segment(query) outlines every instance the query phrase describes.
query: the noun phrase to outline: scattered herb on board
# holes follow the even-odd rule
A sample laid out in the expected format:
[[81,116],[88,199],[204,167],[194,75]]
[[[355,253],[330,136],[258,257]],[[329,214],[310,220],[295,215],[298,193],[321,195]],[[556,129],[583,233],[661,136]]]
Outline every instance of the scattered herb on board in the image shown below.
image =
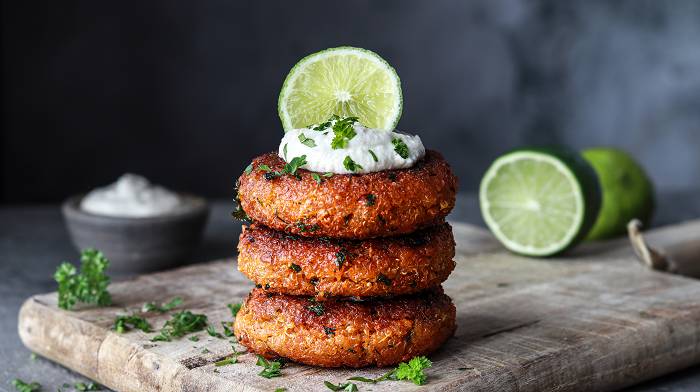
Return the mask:
[[362,169],[362,166],[356,163],[350,156],[346,156],[343,162],[344,167],[348,170],[352,172],[355,172]]
[[236,303],[234,304],[227,304],[227,306],[231,312],[233,318],[235,319],[242,306],[242,304],[240,303]]
[[409,151],[408,147],[402,139],[398,138],[393,138],[392,141],[393,146],[394,144],[394,149],[397,154],[403,159],[407,159],[409,155]]
[[374,206],[376,202],[376,196],[373,194],[368,194],[365,196],[366,206]]
[[281,372],[282,362],[278,361],[269,361],[262,356],[258,355],[256,365],[264,368],[259,374],[261,376],[269,379],[275,377],[281,376]]
[[424,385],[427,379],[424,370],[432,366],[432,362],[427,358],[423,356],[418,356],[411,359],[408,363],[404,362],[400,363],[397,368],[392,370],[378,378],[373,379],[362,377],[354,377],[348,378],[348,380],[375,383],[386,380],[405,380],[410,381],[417,385]]
[[152,331],[152,327],[148,321],[142,317],[137,315],[120,315],[115,318],[113,329],[118,333],[123,333],[128,331],[132,329],[138,329],[142,331],[147,333]]
[[347,147],[349,141],[357,135],[354,129],[354,123],[359,119],[356,117],[345,117],[345,118],[336,120],[332,127],[334,135],[334,137],[331,142],[331,149],[343,149]]
[[235,335],[234,334],[230,326],[232,324],[231,323],[223,321],[221,321],[221,323],[223,330],[223,335],[227,337],[231,337]]
[[375,153],[370,149],[369,151],[368,149],[368,151],[372,157],[374,161],[374,162],[378,162],[378,159]]
[[206,348],[205,347],[202,351],[202,354],[204,354],[211,353],[209,352],[211,351]]
[[80,382],[78,382],[74,384],[74,389],[81,392],[86,391],[97,391],[101,390],[101,387],[97,384],[92,382],[86,383]]
[[301,271],[301,267],[299,265],[292,263],[291,263],[289,267],[289,268],[295,272],[299,272]]
[[36,353],[32,352],[30,355],[30,360],[32,361],[36,361],[37,357]]
[[153,341],[170,341],[174,338],[181,337],[189,333],[200,331],[206,328],[207,324],[207,316],[202,314],[195,314],[188,310],[184,310],[173,314],[170,320],[165,323],[159,334],[151,339]]
[[358,388],[356,384],[349,382],[348,382],[341,384],[336,385],[328,381],[324,381],[324,385],[329,389],[333,391],[352,392],[357,392]]
[[238,356],[242,354],[242,352],[238,352],[232,344],[232,347],[233,353],[229,356],[225,358],[214,363],[215,366],[218,367],[234,364],[236,364]]
[[287,390],[287,388],[281,387],[274,389],[274,392],[286,392]]
[[304,134],[305,133],[300,133],[298,137],[299,141],[306,146],[311,148],[316,147],[316,144],[314,139],[306,137]]
[[190,337],[187,339],[194,342],[198,342],[199,341],[199,337],[196,335],[194,335]]
[[41,385],[37,382],[30,382],[28,383],[20,379],[13,379],[12,384],[18,392],[33,392],[40,391],[41,389]]
[[213,326],[209,325],[206,330],[209,335],[210,336],[215,337],[220,339],[224,339],[224,337],[221,333],[217,332]]
[[110,278],[106,276],[105,271],[109,266],[109,262],[101,252],[95,249],[88,248],[82,251],[81,256],[81,267],[79,273],[73,264],[65,262],[59,265],[54,275],[54,278],[58,284],[58,307],[69,310],[78,302],[90,304],[95,304],[99,306],[106,306],[111,304],[111,297],[106,287],[110,284]]
[[165,303],[158,305],[154,302],[145,303],[142,307],[142,312],[150,312],[154,311],[160,313],[165,313],[179,306],[183,303],[183,299],[180,297],[175,297],[167,303]]

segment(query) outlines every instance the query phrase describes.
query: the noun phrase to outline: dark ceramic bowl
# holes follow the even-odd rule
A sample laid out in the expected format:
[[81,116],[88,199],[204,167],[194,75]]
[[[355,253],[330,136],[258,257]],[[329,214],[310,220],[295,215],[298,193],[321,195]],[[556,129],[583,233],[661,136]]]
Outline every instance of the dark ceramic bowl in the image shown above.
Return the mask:
[[160,270],[180,265],[187,261],[192,252],[201,239],[210,209],[204,199],[187,195],[180,195],[185,205],[176,211],[160,216],[140,218],[107,216],[90,213],[81,209],[80,205],[83,195],[70,198],[63,203],[62,212],[73,243],[79,251],[86,248],[94,248],[102,251],[110,261],[109,271],[118,274],[129,274]]

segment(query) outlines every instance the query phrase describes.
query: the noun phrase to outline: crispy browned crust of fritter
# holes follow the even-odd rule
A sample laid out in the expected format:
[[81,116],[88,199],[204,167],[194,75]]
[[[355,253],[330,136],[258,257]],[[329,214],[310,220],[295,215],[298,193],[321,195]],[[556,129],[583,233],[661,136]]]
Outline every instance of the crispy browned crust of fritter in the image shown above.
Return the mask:
[[284,357],[303,364],[326,367],[339,367],[390,366],[408,360],[417,355],[426,355],[437,349],[454,333],[456,312],[450,299],[439,287],[430,291],[411,296],[361,302],[338,301],[312,302],[306,297],[267,293],[261,289],[253,289],[236,317],[234,328],[239,341],[252,351],[269,358]]
[[318,238],[306,238],[282,233],[257,224],[245,227],[239,238],[238,251],[238,269],[255,283],[269,291],[294,295],[318,296],[320,300],[329,297],[353,297],[388,296],[415,293],[440,284],[446,279],[454,268],[455,243],[450,225],[446,223],[418,231],[409,235],[389,238],[378,238],[361,241]]
[[263,164],[275,171],[282,170],[285,163],[276,153],[268,153],[253,159],[251,173],[242,173],[238,183],[238,195],[241,206],[250,218],[274,229],[304,236],[361,239],[392,236],[409,233],[418,229],[441,223],[454,206],[457,187],[457,181],[448,164],[438,152],[428,150],[425,157],[411,168],[362,174],[334,175],[328,178],[322,177],[320,185],[312,176],[312,171],[298,170],[298,177],[287,175],[267,180],[264,171],[257,169]]

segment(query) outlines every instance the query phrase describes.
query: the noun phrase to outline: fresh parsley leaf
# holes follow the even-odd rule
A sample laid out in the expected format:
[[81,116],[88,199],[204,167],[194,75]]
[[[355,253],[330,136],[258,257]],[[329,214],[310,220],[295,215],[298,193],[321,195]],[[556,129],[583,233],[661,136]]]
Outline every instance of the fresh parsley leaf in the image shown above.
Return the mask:
[[78,382],[74,385],[75,390],[83,392],[86,391],[98,391],[102,389],[99,385],[92,382],[88,383]]
[[311,148],[316,147],[316,143],[315,143],[314,139],[306,137],[303,133],[300,133],[298,137],[299,141],[306,146]]
[[268,165],[264,164],[260,164],[257,169],[258,171],[262,171],[269,172],[271,171],[271,169]]
[[231,312],[233,318],[235,319],[242,306],[242,304],[241,303],[237,303],[235,304],[227,304],[227,306]]
[[213,326],[209,325],[206,330],[209,335],[220,339],[224,339],[224,337],[221,333],[217,332]]
[[190,337],[187,339],[194,342],[198,342],[199,341],[199,337],[196,335],[194,335]]
[[110,284],[110,278],[106,276],[105,271],[109,266],[109,262],[102,253],[94,249],[85,249],[81,254],[81,269],[79,273],[73,265],[67,262],[61,263],[54,274],[54,278],[58,284],[58,307],[69,310],[78,302],[90,304],[95,304],[99,306],[106,306],[111,304],[111,297],[106,287]]
[[275,377],[281,376],[281,372],[282,362],[276,361],[269,361],[262,356],[258,355],[256,365],[264,368],[259,374],[261,376],[269,379]]
[[324,172],[323,177],[327,177],[328,178],[333,177],[334,173],[328,172],[326,173],[325,174]]
[[347,147],[349,141],[356,136],[353,124],[357,121],[358,117],[347,117],[342,119],[336,120],[332,127],[334,133],[334,137],[331,142],[331,149],[343,149]]
[[207,316],[203,314],[195,314],[188,310],[184,310],[173,314],[170,320],[165,323],[159,334],[151,339],[153,341],[170,341],[174,338],[181,337],[189,333],[200,331],[204,329],[207,325]]
[[251,162],[246,168],[245,167],[244,173],[247,175],[251,173],[253,169],[253,166]]
[[392,141],[393,146],[394,144],[394,149],[397,154],[404,159],[407,159],[409,155],[409,151],[408,147],[402,139],[398,138],[393,138]]
[[289,267],[289,268],[295,272],[299,272],[301,271],[301,267],[299,265],[292,263],[291,263]]
[[287,388],[281,387],[274,389],[274,392],[286,392],[287,390]]
[[237,185],[234,189],[234,202],[236,203],[236,207],[232,213],[232,215],[234,218],[244,222],[251,222],[250,216],[249,218],[247,214],[244,210],[243,211],[238,193],[238,187]]
[[283,148],[283,157],[286,162],[287,156],[287,149],[288,143],[285,143],[285,144]]
[[152,327],[147,320],[142,317],[135,315],[121,315],[116,317],[113,328],[116,332],[120,334],[135,328],[147,333],[152,331]]
[[293,159],[286,164],[284,168],[284,174],[295,175],[297,170],[307,163],[306,159],[306,155],[301,155],[303,156],[293,158]]
[[408,363],[404,362],[400,363],[398,367],[395,370],[395,376],[397,380],[407,380],[412,382],[417,385],[421,385],[425,384],[427,377],[424,372],[424,370],[432,366],[432,362],[424,356],[418,356],[411,359]]
[[353,160],[350,156],[346,156],[343,162],[344,167],[348,170],[352,172],[355,172],[362,169],[362,166],[353,161]]
[[223,335],[227,337],[231,337],[235,335],[234,334],[230,327],[230,324],[232,323],[228,323],[224,321],[222,321],[221,323],[224,333],[223,331]]
[[154,311],[160,313],[164,313],[169,311],[175,308],[183,303],[183,299],[180,297],[175,297],[167,303],[165,303],[158,305],[154,302],[145,303],[142,308],[142,312],[150,312]]
[[336,385],[328,381],[324,381],[324,385],[329,389],[333,391],[353,392],[357,392],[358,388],[356,384],[348,382],[343,384],[340,384]]
[[16,388],[17,391],[22,392],[33,392],[40,391],[41,389],[41,385],[37,382],[32,382],[28,383],[20,379],[15,379],[12,381],[12,385]]
[[315,173],[311,173],[311,178],[319,184],[320,184],[324,181],[323,180],[319,175],[320,174]]
[[204,354],[211,353],[209,352],[211,351],[206,348],[205,347],[202,351],[202,354]]
[[374,161],[374,162],[378,162],[378,158],[374,152],[370,149],[368,151],[372,157]]
[[348,380],[364,382],[373,383],[379,382],[377,380],[363,377],[359,376],[354,376],[356,377],[352,377],[348,378]]

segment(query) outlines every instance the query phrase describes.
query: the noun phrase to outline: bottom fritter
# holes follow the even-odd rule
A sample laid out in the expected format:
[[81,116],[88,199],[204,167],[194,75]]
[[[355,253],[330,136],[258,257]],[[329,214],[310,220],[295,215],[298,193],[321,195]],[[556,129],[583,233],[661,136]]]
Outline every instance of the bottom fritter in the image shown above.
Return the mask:
[[259,289],[253,290],[238,313],[235,322],[235,332],[240,342],[251,350],[268,358],[284,357],[296,362],[323,367],[344,367],[387,366],[411,359],[416,356],[429,354],[441,346],[455,331],[456,310],[449,297],[439,287],[416,295],[377,300],[355,301],[332,300],[316,303],[313,298],[269,293]]

